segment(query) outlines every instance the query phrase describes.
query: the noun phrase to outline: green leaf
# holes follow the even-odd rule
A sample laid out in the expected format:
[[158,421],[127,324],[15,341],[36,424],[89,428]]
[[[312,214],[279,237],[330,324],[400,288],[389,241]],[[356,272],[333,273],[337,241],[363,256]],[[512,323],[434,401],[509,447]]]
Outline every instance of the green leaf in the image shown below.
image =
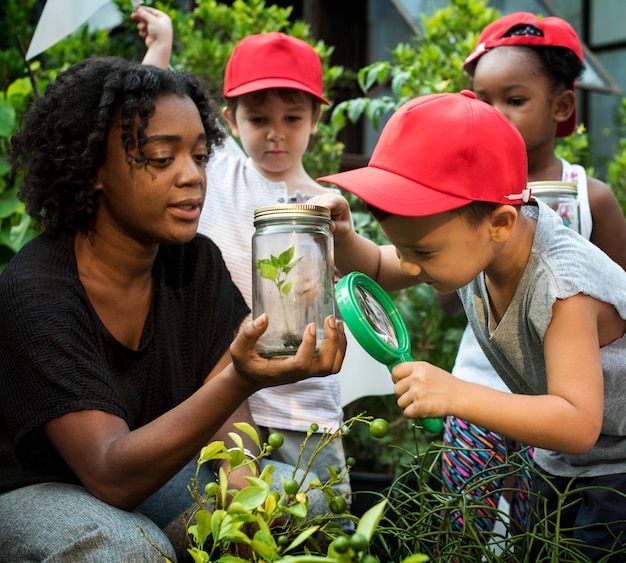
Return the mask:
[[235,444],[236,446],[242,450],[244,449],[244,444],[242,438],[237,433],[233,432],[229,432],[228,435]]
[[212,526],[212,520],[213,514],[206,510],[199,510],[195,515],[196,525],[193,526],[195,533],[193,534],[196,541],[196,545],[203,546],[211,532]]
[[257,447],[261,448],[260,440],[257,432],[253,426],[248,423],[244,422],[239,422],[233,424],[237,429],[241,431],[249,437],[257,446]]
[[250,511],[257,508],[264,503],[270,487],[254,486],[247,486],[236,493],[232,502],[240,502],[246,510]]
[[259,268],[261,277],[274,281],[277,277],[278,273],[278,268],[272,264],[264,263]]
[[0,197],[0,219],[3,219],[9,217],[14,214],[22,207],[23,207],[23,203],[17,197],[18,190],[17,186],[4,192]]
[[259,555],[264,560],[268,561],[272,559],[275,554],[276,550],[276,546],[269,545],[265,542],[256,540],[252,540],[251,544],[250,544],[255,553]]
[[217,459],[227,459],[228,455],[224,453],[225,446],[223,441],[215,441],[210,443],[206,446],[201,449],[200,455],[198,460],[198,464],[203,464],[210,460]]
[[279,255],[278,259],[280,264],[284,269],[287,265],[288,266],[294,255],[295,249],[293,245]]
[[303,257],[302,256],[290,262],[285,266],[283,267],[283,271],[285,275],[287,274],[293,269],[297,266],[297,264],[301,261]]
[[302,544],[320,528],[316,525],[306,529],[302,532],[286,547],[284,551],[287,552]]
[[16,120],[16,112],[14,106],[8,102],[0,98],[0,137],[9,138],[15,130]]
[[422,563],[426,562],[430,560],[429,556],[425,554],[417,554],[409,556],[407,558],[403,559],[401,563]]
[[249,563],[249,559],[243,559],[239,557],[229,554],[225,554],[219,558],[215,563]]
[[294,279],[286,284],[281,288],[281,293],[285,294],[283,295],[288,295],[293,286],[295,282]]
[[365,512],[359,521],[356,529],[356,533],[359,533],[366,537],[370,542],[371,540],[384,512],[387,503],[387,499],[384,499]]
[[387,77],[390,67],[389,61],[382,61],[380,62],[376,62],[360,70],[358,76],[359,85],[366,94],[375,83],[381,84]]
[[325,556],[307,555],[301,555],[297,556],[288,556],[284,558],[279,559],[274,563],[342,563],[343,560],[338,559]]
[[187,550],[190,555],[195,563],[209,563],[209,554],[204,551],[194,547]]
[[215,509],[212,516],[211,525],[211,535],[213,536],[213,540],[216,541],[220,537],[220,533],[223,520],[226,516],[226,511],[219,509]]
[[285,507],[285,510],[290,513],[299,518],[305,518],[307,514],[307,508],[304,504],[300,503],[295,503],[295,504]]
[[367,98],[357,98],[350,101],[347,108],[347,114],[348,118],[352,123],[356,123],[359,119],[363,113],[369,101]]

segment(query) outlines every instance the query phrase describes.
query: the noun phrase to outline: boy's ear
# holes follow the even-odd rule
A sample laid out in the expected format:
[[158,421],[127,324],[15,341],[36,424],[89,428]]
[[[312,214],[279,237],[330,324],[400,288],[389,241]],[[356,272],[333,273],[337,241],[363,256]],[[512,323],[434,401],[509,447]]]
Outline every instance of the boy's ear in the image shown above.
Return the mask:
[[497,243],[504,242],[508,239],[517,222],[518,216],[518,212],[517,208],[511,205],[500,205],[492,211],[490,222],[490,230],[492,240]]
[[567,121],[575,110],[576,104],[576,98],[575,93],[572,89],[567,89],[557,96],[554,101],[554,118],[557,123],[561,123]]
[[234,137],[239,137],[239,134],[235,118],[231,111],[225,106],[222,111],[224,119],[225,119],[229,126]]

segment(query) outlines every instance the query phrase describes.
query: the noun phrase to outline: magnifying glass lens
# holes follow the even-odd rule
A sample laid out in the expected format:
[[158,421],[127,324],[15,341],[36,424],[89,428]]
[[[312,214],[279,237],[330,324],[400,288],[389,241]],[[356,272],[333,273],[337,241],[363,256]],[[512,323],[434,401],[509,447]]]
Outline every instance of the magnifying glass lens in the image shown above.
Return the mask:
[[391,318],[378,301],[371,293],[361,286],[355,286],[355,296],[362,312],[370,325],[377,335],[387,346],[398,349],[399,345],[399,340]]

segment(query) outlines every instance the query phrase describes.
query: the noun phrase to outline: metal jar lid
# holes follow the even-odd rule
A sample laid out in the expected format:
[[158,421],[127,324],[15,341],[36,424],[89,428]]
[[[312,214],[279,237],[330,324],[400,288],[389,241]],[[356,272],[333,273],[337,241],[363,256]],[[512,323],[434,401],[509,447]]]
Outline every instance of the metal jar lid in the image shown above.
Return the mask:
[[542,181],[530,182],[526,185],[531,189],[531,195],[536,195],[538,196],[550,194],[556,194],[577,196],[577,186],[576,182],[570,182],[558,181],[552,180],[554,181]]
[[326,207],[312,204],[281,204],[266,206],[259,208],[254,211],[254,223],[265,220],[273,220],[280,219],[293,220],[318,218],[330,224],[330,209]]

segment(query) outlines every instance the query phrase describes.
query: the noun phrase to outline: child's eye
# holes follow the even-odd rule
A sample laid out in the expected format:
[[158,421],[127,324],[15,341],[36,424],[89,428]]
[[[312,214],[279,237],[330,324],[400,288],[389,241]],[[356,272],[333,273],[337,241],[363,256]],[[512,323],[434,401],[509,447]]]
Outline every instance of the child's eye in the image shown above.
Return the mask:
[[205,165],[208,163],[209,159],[209,155],[207,154],[198,154],[194,156],[194,157],[198,164]]
[[301,120],[302,118],[299,116],[295,116],[285,116],[287,117],[285,119],[289,122],[296,122]]
[[525,98],[521,98],[517,97],[518,98],[511,98],[509,101],[510,104],[514,106],[522,106],[525,102],[526,101]]

